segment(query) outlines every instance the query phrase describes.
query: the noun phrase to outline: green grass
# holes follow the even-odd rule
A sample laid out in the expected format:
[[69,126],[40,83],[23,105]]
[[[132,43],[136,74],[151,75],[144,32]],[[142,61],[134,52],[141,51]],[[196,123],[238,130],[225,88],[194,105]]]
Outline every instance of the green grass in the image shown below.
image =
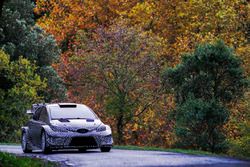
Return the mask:
[[210,152],[196,150],[180,149],[170,149],[154,147],[142,147],[129,145],[127,146],[115,146],[112,148],[116,149],[133,150],[141,150],[154,151],[158,151],[171,152],[180,153],[196,155],[218,155]]
[[0,141],[0,145],[16,145],[14,146],[19,145],[21,145],[21,143],[10,143],[12,142],[8,143],[5,142],[1,143]]
[[157,151],[170,152],[179,153],[195,155],[215,156],[217,157],[234,158],[240,159],[243,160],[250,160],[250,158],[249,157],[237,156],[231,156],[226,154],[220,153],[218,154],[205,151],[196,150],[184,149],[168,148],[150,147],[144,146],[144,147],[128,145],[126,146],[115,145],[113,148],[116,149],[133,150],[138,150],[153,151]]
[[23,157],[17,156],[13,154],[8,153],[0,152],[0,167],[33,167],[55,167],[59,166],[59,164],[52,162],[50,162],[45,160],[37,159],[39,158]]

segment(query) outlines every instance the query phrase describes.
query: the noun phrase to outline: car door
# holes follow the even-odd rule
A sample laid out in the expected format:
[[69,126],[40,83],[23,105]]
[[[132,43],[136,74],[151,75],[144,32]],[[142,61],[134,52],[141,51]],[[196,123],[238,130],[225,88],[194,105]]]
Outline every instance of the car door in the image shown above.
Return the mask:
[[41,110],[39,116],[39,117],[35,125],[36,130],[34,134],[35,141],[37,146],[40,147],[41,141],[41,137],[43,125],[44,125],[48,124],[49,120],[48,122],[48,115],[47,110],[45,106],[43,106],[42,108],[41,106]]
[[40,107],[38,108],[37,108],[33,115],[32,119],[30,120],[28,124],[29,128],[29,134],[31,141],[33,145],[33,146],[37,146],[38,145],[37,141],[37,137],[36,137],[38,132],[37,129],[37,128],[39,124],[39,118],[41,111],[41,107]]

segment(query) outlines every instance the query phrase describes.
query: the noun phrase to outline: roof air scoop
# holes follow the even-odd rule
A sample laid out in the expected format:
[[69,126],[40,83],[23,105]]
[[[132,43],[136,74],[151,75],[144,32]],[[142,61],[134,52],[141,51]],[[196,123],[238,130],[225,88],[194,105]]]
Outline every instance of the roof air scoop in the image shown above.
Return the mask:
[[74,103],[60,103],[58,104],[60,108],[75,108],[78,106]]

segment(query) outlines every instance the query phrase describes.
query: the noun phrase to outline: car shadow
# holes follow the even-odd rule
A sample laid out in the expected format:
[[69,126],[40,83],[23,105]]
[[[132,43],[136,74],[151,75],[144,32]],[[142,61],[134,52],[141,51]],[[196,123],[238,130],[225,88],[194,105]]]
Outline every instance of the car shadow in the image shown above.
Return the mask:
[[96,153],[100,153],[102,152],[97,149],[98,150],[92,150],[80,151],[76,149],[71,149],[73,150],[54,150],[51,152],[47,154],[45,154],[40,150],[35,150],[31,152],[34,154],[42,154],[46,155],[55,154],[74,154],[72,153],[77,154],[88,154],[93,153],[91,154]]

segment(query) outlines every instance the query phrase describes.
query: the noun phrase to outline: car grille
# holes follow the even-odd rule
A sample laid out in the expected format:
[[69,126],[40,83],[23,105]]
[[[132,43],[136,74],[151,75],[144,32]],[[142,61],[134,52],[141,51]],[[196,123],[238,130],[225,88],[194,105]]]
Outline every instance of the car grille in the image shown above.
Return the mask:
[[86,133],[90,130],[86,129],[78,129],[77,132],[80,133]]
[[97,144],[94,138],[92,137],[75,137],[73,138],[72,139],[70,145],[71,146],[81,146],[92,147],[96,147],[97,145]]

